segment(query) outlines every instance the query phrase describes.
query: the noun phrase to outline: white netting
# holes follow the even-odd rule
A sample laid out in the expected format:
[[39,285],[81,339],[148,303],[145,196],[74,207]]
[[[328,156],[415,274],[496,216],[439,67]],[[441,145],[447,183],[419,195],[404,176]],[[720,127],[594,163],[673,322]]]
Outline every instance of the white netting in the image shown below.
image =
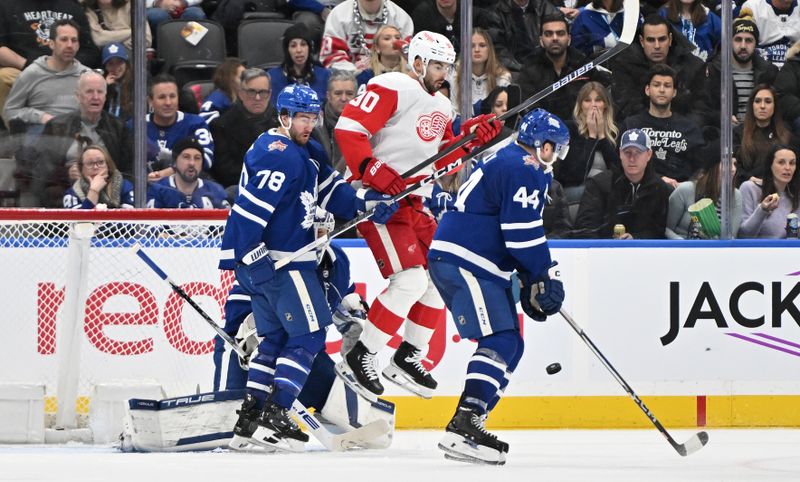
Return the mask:
[[[131,247],[137,244],[214,319],[222,323],[224,301],[233,279],[231,273],[217,270],[217,263],[224,223],[224,213],[209,213],[210,219],[199,219],[196,211],[191,221],[153,219],[90,221],[84,220],[0,221],[0,325],[8,342],[0,353],[3,381],[46,382],[48,396],[55,396],[58,383],[63,383],[58,375],[61,360],[68,360],[71,377],[77,377],[77,412],[86,414],[88,399],[95,384],[128,380],[157,381],[172,396],[211,390],[213,374],[213,330],[135,255]],[[66,297],[76,296],[77,356],[66,357],[60,345],[69,316]],[[87,228],[95,232],[86,242],[87,260],[76,278],[69,276],[70,257],[76,256],[74,232],[85,232]],[[47,408],[52,411],[54,406],[51,400]]]

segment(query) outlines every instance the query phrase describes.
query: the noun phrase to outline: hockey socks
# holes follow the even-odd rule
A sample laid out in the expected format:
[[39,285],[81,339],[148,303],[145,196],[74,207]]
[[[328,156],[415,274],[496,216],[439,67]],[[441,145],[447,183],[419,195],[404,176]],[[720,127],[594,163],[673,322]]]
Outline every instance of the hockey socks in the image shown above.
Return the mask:
[[[521,338],[516,330],[506,330],[480,339],[478,343],[478,348],[468,364],[464,392],[464,403],[476,407],[483,413],[487,413],[495,406],[508,383],[507,372],[509,368],[514,369],[519,362],[518,352],[521,346]],[[506,360],[515,361],[515,365],[511,368]]]

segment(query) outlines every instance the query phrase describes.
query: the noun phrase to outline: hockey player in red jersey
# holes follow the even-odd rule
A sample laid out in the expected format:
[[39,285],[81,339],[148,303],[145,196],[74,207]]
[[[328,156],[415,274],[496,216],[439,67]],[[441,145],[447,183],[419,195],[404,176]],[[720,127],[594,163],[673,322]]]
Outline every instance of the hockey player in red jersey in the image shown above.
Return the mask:
[[[488,142],[498,134],[502,126],[490,114],[463,121],[461,137],[452,135],[452,108],[449,100],[438,91],[455,62],[455,51],[450,41],[440,34],[423,31],[416,34],[409,45],[408,56],[411,73],[392,72],[373,77],[365,92],[346,106],[335,128],[334,135],[348,166],[350,180],[384,193],[395,195],[428,174],[462,156],[472,148]],[[376,299],[371,308],[360,340],[337,367],[337,372],[351,387],[372,398],[384,392],[378,375],[375,357],[404,323],[403,340],[383,373],[384,377],[423,398],[430,398],[437,383],[421,363],[438,320],[443,318],[444,304],[428,275],[426,256],[437,225],[435,219],[423,206],[423,197],[430,197],[430,185],[405,198],[397,212],[384,226],[367,221],[357,226],[370,248],[383,276],[389,279],[389,286]],[[474,140],[436,163],[405,179],[401,175],[473,130],[476,135]]]

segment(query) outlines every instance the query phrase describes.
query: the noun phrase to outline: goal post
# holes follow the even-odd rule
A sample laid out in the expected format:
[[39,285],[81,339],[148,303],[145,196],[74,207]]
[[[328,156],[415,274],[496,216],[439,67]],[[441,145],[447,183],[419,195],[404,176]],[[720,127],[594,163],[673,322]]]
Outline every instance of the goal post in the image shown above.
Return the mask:
[[0,209],[0,322],[6,343],[0,353],[3,383],[42,383],[46,393],[46,411],[54,428],[75,428],[85,424],[96,388],[104,385],[159,386],[164,396],[176,396],[212,390],[214,331],[137,258],[131,247],[138,244],[166,270],[213,318],[222,324],[224,300],[233,282],[232,273],[216,268],[227,210],[50,210]]

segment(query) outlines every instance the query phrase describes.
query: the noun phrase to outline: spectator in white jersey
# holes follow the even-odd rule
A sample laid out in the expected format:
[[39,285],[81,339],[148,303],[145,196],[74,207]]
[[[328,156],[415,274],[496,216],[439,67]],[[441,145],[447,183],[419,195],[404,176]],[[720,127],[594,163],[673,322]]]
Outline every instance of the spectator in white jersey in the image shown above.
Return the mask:
[[758,27],[760,33],[758,46],[763,56],[769,61],[781,68],[785,60],[786,53],[792,44],[800,39],[800,8],[795,0],[747,0],[742,6],[739,17],[752,17]]
[[[731,101],[732,107],[732,123],[735,125],[743,122],[747,108],[747,101],[755,85],[762,84],[774,84],[779,69],[773,64],[765,60],[755,52],[759,37],[759,31],[757,25],[749,18],[737,18],[733,23],[733,32],[731,57],[732,79]],[[706,99],[704,103],[708,110],[705,116],[706,124],[718,126],[720,122],[721,74],[721,56],[719,51],[706,66]]]

